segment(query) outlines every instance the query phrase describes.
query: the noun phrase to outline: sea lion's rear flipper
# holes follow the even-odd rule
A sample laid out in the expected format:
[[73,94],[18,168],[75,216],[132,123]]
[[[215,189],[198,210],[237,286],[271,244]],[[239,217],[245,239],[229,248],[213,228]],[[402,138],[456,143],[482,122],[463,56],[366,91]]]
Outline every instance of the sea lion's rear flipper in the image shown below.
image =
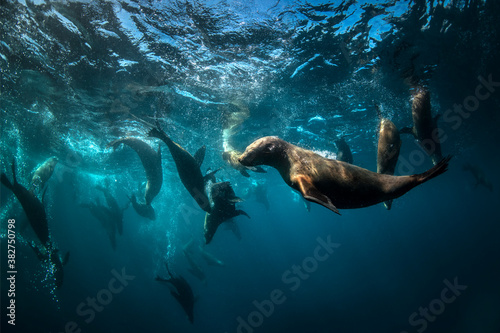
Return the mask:
[[249,218],[251,218],[245,211],[241,210],[237,210],[234,212],[238,215],[235,216],[242,215],[243,215]]
[[414,132],[412,127],[404,127],[399,130],[400,135],[401,134],[410,134],[414,136]]
[[249,173],[244,169],[240,169],[241,176],[242,174],[243,176],[248,178],[249,177],[250,177]]
[[198,167],[202,167],[201,166],[204,160],[206,150],[206,146],[204,145],[198,149],[195,154],[194,157],[195,160],[198,165]]
[[215,182],[215,173],[216,173],[220,170],[222,169],[220,168],[219,168],[216,170],[208,173],[204,176],[204,180],[205,184],[208,180],[213,180],[211,181]]
[[309,180],[304,177],[297,177],[296,181],[299,187],[301,193],[305,199],[320,204],[338,214],[341,215],[337,208],[333,204],[330,199],[319,191]]
[[62,261],[62,265],[64,266],[68,263],[70,255],[70,254],[69,250],[68,253],[67,251]]
[[6,187],[12,191],[13,190],[13,186],[7,177],[5,173],[2,173],[0,179],[2,184]]

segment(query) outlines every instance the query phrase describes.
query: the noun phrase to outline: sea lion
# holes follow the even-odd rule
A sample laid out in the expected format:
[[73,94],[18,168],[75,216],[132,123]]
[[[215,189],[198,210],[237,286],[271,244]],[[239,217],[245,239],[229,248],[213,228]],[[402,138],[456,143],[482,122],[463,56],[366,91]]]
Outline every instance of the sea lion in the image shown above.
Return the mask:
[[148,133],[148,137],[156,137],[163,141],[167,146],[174,160],[181,181],[190,194],[204,211],[210,212],[211,208],[208,197],[205,191],[205,182],[219,170],[216,170],[207,175],[203,176],[200,169],[204,157],[205,147],[200,148],[194,157],[178,144],[171,140],[157,123],[156,128],[152,128]]
[[150,205],[143,203],[139,203],[136,198],[135,194],[131,194],[133,195],[129,198],[130,202],[132,205],[137,214],[148,219],[152,220],[156,220],[156,216],[154,208],[149,204]]
[[335,141],[338,150],[337,155],[337,160],[352,164],[353,162],[353,157],[350,148],[347,143],[343,137],[341,137],[341,138]]
[[28,242],[28,244],[34,251],[40,261],[47,263],[50,267],[49,272],[51,272],[53,276],[56,288],[61,288],[64,280],[64,272],[63,267],[68,263],[70,251],[67,251],[63,259],[59,256],[59,250],[51,243],[48,248],[39,248],[34,241]]
[[234,169],[240,172],[243,176],[247,177],[251,177],[250,176],[247,171],[248,170],[249,170],[260,173],[266,173],[266,171],[260,167],[246,167],[240,164],[238,160],[238,159],[241,154],[241,152],[236,150],[229,150],[231,151],[227,151],[223,152],[222,156],[224,160],[225,161]]
[[476,181],[475,186],[482,185],[488,189],[492,192],[493,190],[493,185],[491,181],[487,178],[483,170],[477,166],[470,163],[466,163],[462,166],[464,171],[468,171],[472,174]]
[[152,201],[157,195],[160,192],[163,180],[161,161],[161,151],[159,146],[157,152],[153,149],[145,142],[136,138],[130,137],[126,137],[115,140],[106,147],[112,147],[115,149],[122,143],[134,149],[138,155],[141,161],[145,171],[147,180],[144,198],[146,205],[150,205]]
[[[401,145],[401,141],[398,129],[393,122],[386,118],[381,118],[379,125],[379,134],[377,154],[377,173],[390,175],[394,175],[395,169],[398,159]],[[392,200],[388,200],[383,203],[386,209],[390,210],[392,205]]]
[[248,146],[240,158],[240,162],[244,165],[266,165],[276,168],[288,185],[301,193],[305,199],[322,205],[339,214],[338,208],[343,209],[365,207],[399,197],[416,186],[441,174],[446,171],[450,157],[446,158],[431,169],[421,174],[406,176],[395,176],[379,174],[348,163],[335,160],[327,159],[311,151],[296,146],[274,136],[268,136],[257,140]]
[[[1,173],[1,183],[6,187],[12,191],[20,203],[35,233],[41,242],[46,247],[48,247],[50,242],[50,238],[47,217],[45,209],[42,203],[34,194],[18,183],[16,176],[15,161],[13,161],[11,166],[13,178],[13,183],[10,182],[5,173]],[[43,194],[42,199],[43,201]]]
[[124,208],[120,208],[118,203],[109,190],[101,186],[96,186],[96,189],[100,191],[104,194],[105,199],[108,206],[108,215],[109,213],[116,224],[118,233],[121,235],[123,234],[123,213],[129,206],[129,201]]
[[194,260],[193,255],[189,250],[183,249],[183,252],[187,260],[190,267],[188,270],[192,275],[199,279],[202,283],[206,284],[206,276],[204,272],[196,261]]
[[406,127],[401,129],[399,133],[406,134],[412,134],[419,142],[424,151],[430,156],[433,163],[435,165],[442,160],[441,146],[439,139],[439,131],[437,127],[438,115],[433,118],[431,112],[430,92],[426,88],[422,87],[418,87],[413,97],[412,108],[413,127]]
[[30,190],[32,193],[39,192],[43,191],[46,183],[51,177],[56,166],[58,162],[58,157],[50,157],[40,166],[36,170],[32,178],[30,186]]
[[211,196],[213,203],[213,205],[211,213],[207,213],[205,217],[204,228],[204,233],[206,244],[210,243],[217,229],[222,223],[227,221],[230,219],[240,215],[244,215],[250,218],[248,214],[241,210],[237,210],[235,207],[235,203],[244,201],[236,196],[229,182],[221,182],[212,185],[211,190]]
[[168,273],[171,278],[163,278],[159,276],[156,277],[156,280],[160,282],[164,282],[172,285],[175,289],[174,291],[170,291],[171,295],[178,301],[187,315],[190,322],[193,323],[194,319],[194,307],[195,299],[193,291],[191,287],[185,279],[181,276],[176,277],[171,273],[167,264],[165,264]]
[[97,198],[95,203],[81,204],[80,207],[89,209],[90,213],[99,221],[105,230],[107,234],[111,244],[113,250],[116,250],[116,235],[117,223],[115,219],[116,217],[108,207],[102,206]]

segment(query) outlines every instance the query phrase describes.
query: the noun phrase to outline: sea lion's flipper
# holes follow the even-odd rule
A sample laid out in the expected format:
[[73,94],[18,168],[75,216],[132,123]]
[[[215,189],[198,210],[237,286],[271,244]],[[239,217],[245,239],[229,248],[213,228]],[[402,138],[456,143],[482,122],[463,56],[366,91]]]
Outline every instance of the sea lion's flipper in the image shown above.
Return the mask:
[[211,181],[215,182],[215,173],[216,173],[220,170],[222,169],[220,168],[216,169],[218,170],[212,171],[208,173],[204,176],[204,180],[205,184],[208,180],[213,180]]
[[46,186],[42,194],[42,199],[41,201],[44,206],[45,204],[45,195],[47,191],[47,187]]
[[12,191],[13,190],[13,186],[7,177],[5,173],[2,173],[0,179],[2,184],[6,187]]
[[251,218],[245,211],[241,210],[235,210],[236,214],[235,216],[243,215],[249,218]]
[[263,167],[257,166],[256,165],[255,170],[251,170],[257,173],[267,173],[267,171],[262,168]]
[[70,255],[70,254],[69,250],[68,253],[67,251],[62,261],[62,265],[64,266],[68,263]]
[[390,199],[392,200],[388,200],[383,203],[385,208],[388,210],[390,210],[392,206],[392,201],[394,200]]
[[16,174],[16,162],[14,158],[13,157],[11,166],[13,178],[13,185],[18,184]]
[[404,127],[399,130],[400,135],[401,134],[410,134],[414,136],[414,134],[413,127]]
[[240,169],[241,176],[242,174],[243,176],[248,178],[249,177],[250,177],[249,173],[244,169]]
[[206,150],[206,146],[204,144],[203,146],[199,148],[196,152],[194,156],[194,159],[200,168],[204,160]]
[[299,187],[301,193],[305,199],[320,204],[338,214],[341,215],[337,208],[333,204],[330,199],[319,191],[309,180],[304,177],[297,177],[296,181]]

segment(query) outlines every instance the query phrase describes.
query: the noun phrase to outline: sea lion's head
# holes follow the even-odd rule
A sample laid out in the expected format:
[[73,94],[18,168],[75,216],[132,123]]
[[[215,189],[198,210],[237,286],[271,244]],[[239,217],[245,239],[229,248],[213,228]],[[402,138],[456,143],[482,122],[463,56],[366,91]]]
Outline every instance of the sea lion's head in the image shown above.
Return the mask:
[[259,139],[255,141],[247,147],[244,153],[238,159],[241,164],[245,166],[270,165],[270,166],[274,165],[278,158],[280,159],[284,150],[286,142],[282,140],[275,136],[268,136]]

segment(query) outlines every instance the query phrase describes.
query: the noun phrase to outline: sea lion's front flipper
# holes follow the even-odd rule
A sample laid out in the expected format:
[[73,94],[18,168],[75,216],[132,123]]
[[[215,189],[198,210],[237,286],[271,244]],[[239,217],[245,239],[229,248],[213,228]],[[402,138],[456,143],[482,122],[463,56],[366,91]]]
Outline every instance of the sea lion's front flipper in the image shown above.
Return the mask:
[[310,180],[303,176],[301,177],[297,177],[296,179],[299,189],[301,193],[305,199],[320,204],[338,214],[341,215],[337,208],[333,204],[329,198],[323,194],[312,184]]
[[211,181],[215,182],[215,173],[216,173],[220,170],[222,169],[220,168],[214,171],[212,171],[208,173],[204,176],[204,181],[205,183],[210,180],[213,180]]
[[249,173],[244,169],[240,169],[241,176],[242,174],[243,176],[248,178],[249,177],[250,177]]
[[194,156],[194,159],[200,168],[204,160],[206,150],[206,146],[204,145],[198,149]]
[[404,127],[399,130],[400,135],[401,134],[410,134],[414,136],[415,136],[414,132],[412,127]]

